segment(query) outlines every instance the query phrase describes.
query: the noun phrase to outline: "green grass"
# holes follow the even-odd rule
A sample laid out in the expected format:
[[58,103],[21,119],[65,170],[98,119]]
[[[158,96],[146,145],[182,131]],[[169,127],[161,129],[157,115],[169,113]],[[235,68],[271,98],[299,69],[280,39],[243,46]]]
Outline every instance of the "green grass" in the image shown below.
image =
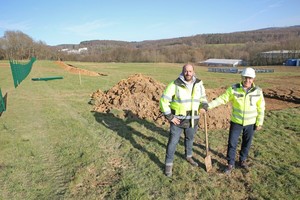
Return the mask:
[[[251,168],[249,173],[237,168],[230,177],[220,173],[226,163],[225,158],[228,130],[209,131],[213,166],[213,173],[206,173],[204,163],[205,151],[203,130],[199,131],[196,137],[194,151],[195,157],[200,163],[200,168],[192,168],[184,159],[183,141],[177,146],[172,179],[163,175],[165,152],[168,134],[168,127],[160,127],[148,121],[134,118],[119,119],[112,114],[92,113],[92,106],[88,104],[91,93],[98,89],[107,90],[123,79],[135,73],[142,73],[166,84],[179,75],[182,66],[178,64],[110,63],[90,63],[66,62],[81,68],[108,74],[108,76],[92,77],[81,75],[81,85],[78,75],[68,73],[51,61],[36,61],[30,74],[17,88],[13,88],[13,82],[8,62],[0,61],[0,86],[3,93],[8,93],[7,109],[0,118],[0,199],[230,199],[297,199],[299,194],[300,156],[299,140],[300,136],[300,108],[289,109],[278,111],[267,112],[264,129],[256,133],[249,157]],[[197,73],[204,81],[207,88],[215,88],[231,84],[240,79],[238,75],[228,74],[208,73],[206,67],[197,67]],[[31,81],[31,77],[64,76],[62,80],[40,81]],[[271,80],[279,74],[262,74],[261,84],[267,79]],[[295,76],[295,72],[291,73],[286,72],[286,76]]]

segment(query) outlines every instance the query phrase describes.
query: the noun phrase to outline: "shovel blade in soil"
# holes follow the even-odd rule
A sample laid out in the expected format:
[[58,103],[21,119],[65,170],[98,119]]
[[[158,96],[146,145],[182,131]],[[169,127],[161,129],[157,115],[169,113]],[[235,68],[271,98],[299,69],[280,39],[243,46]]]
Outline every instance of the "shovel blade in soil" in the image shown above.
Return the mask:
[[207,173],[208,172],[212,170],[212,166],[211,157],[212,156],[208,155],[205,157],[205,164]]

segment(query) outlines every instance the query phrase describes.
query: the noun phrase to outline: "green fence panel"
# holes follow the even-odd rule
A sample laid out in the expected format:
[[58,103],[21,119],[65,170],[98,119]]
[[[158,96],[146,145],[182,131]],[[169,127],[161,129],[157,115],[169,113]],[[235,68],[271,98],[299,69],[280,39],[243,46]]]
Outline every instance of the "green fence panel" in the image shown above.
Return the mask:
[[5,103],[3,95],[2,97],[2,92],[0,87],[0,113],[1,113],[6,110],[6,106]]
[[30,61],[26,64],[21,64],[17,61],[13,60],[10,60],[10,64],[15,88],[27,77],[31,70],[34,62],[36,61],[36,58],[34,57],[32,57]]

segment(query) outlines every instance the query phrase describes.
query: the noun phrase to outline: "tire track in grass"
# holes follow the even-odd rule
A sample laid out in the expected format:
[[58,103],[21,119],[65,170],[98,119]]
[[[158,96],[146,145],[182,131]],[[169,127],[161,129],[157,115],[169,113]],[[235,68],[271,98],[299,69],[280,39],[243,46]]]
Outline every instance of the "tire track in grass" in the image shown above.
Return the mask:
[[46,197],[48,198],[53,195],[53,198],[57,198],[58,196],[63,197],[67,190],[67,184],[65,183],[69,182],[68,178],[67,178],[62,166],[61,166],[58,158],[57,157],[52,145],[48,145],[41,149],[41,153],[39,156],[41,160],[43,167],[45,177],[49,180],[44,180],[51,185],[47,186],[50,188],[49,194],[46,193]]
[[55,86],[51,82],[44,82],[36,83],[29,89],[18,91],[24,93],[21,98],[25,98],[21,102],[28,105],[35,105],[33,106],[27,106],[23,112],[22,115],[24,119],[21,123],[23,123],[22,132],[26,132],[26,136],[23,134],[19,134],[23,137],[29,138],[28,139],[30,146],[28,146],[34,154],[34,159],[32,162],[26,161],[28,167],[24,176],[23,180],[29,180],[30,184],[26,184],[22,187],[29,189],[25,192],[21,192],[28,197],[37,197],[40,199],[57,199],[64,198],[66,193],[68,193],[68,187],[73,175],[73,164],[68,163],[70,158],[64,160],[63,150],[68,148],[67,143],[62,141],[68,137],[68,127],[61,124],[57,124],[58,120],[61,120],[73,118],[70,113],[74,116],[76,113],[74,109],[64,101],[61,100],[62,95]]
[[[54,199],[55,198],[64,198],[68,192],[68,188],[70,183],[74,177],[74,171],[76,171],[76,164],[73,165],[70,160],[74,156],[74,152],[76,147],[72,147],[72,140],[67,137],[74,137],[70,132],[67,123],[63,130],[58,130],[55,132],[55,130],[50,131],[58,137],[54,138],[47,139],[48,143],[46,147],[47,148],[43,148],[43,154],[41,154],[41,158],[45,165],[45,169],[48,170],[46,173],[50,180],[52,191],[55,195]],[[70,117],[76,121],[81,117],[75,112],[71,106],[65,106],[67,105],[64,101],[60,101],[60,102],[57,106],[55,112],[61,111],[65,111],[64,113],[64,117],[60,117],[54,120],[62,120],[66,119],[68,121]],[[85,119],[81,118],[81,123],[85,122]],[[71,152],[69,155],[67,151]]]
[[[21,116],[15,120],[18,125],[16,128],[10,127],[6,128],[11,132],[11,138],[10,142],[14,144],[10,152],[11,156],[8,163],[12,163],[11,166],[5,166],[7,174],[2,182],[0,180],[1,194],[4,199],[18,198],[23,199],[55,199],[63,197],[67,189],[68,175],[66,175],[59,161],[56,151],[55,141],[53,142],[51,130],[46,129],[49,119],[44,115],[42,111],[44,103],[36,104],[33,100],[34,107],[24,107],[23,113],[21,112],[16,112]],[[25,113],[28,117],[23,117]]]
[[[33,166],[32,173],[36,173],[38,175],[30,178],[30,173],[28,178],[33,180],[32,186],[40,189],[40,191],[30,189],[33,191],[30,195],[36,196],[41,199],[57,199],[63,198],[67,190],[70,175],[64,170],[64,166],[60,160],[58,150],[61,147],[58,142],[57,136],[61,134],[60,131],[52,129],[53,123],[51,117],[53,116],[49,116],[43,112],[49,108],[45,108],[45,102],[39,102],[40,106],[39,107],[35,106],[35,113],[41,113],[37,119],[36,117],[36,121],[28,125],[27,129],[33,128],[35,129],[30,135],[30,142],[32,146],[32,150],[35,158],[35,162]],[[34,123],[34,127],[29,127],[33,125]]]
[[[87,95],[86,97],[81,94],[76,92],[76,90],[66,93],[57,92],[50,84],[46,84],[43,91],[47,91],[47,96],[52,96],[50,103],[51,105],[47,105],[50,113],[63,113],[63,115],[58,116],[54,120],[55,124],[60,123],[64,124],[57,127],[62,127],[62,130],[53,131],[53,134],[58,135],[59,138],[46,138],[45,147],[43,148],[44,144],[40,144],[42,154],[40,156],[43,163],[43,168],[48,172],[45,172],[46,177],[49,177],[51,190],[49,191],[49,195],[51,195],[55,198],[67,198],[70,194],[69,188],[74,178],[75,174],[78,169],[80,162],[70,163],[73,157],[81,159],[76,155],[82,151],[76,140],[77,137],[84,137],[80,134],[81,130],[85,132],[84,135],[97,136],[91,128],[89,128],[89,121],[83,116],[82,109],[75,107],[81,102],[86,104],[86,108],[88,108],[88,104],[89,96]],[[39,101],[47,100],[39,97]],[[81,129],[85,126],[85,130]],[[70,151],[69,155],[66,151]],[[49,129],[46,133],[49,134]],[[56,132],[62,132],[59,134]]]

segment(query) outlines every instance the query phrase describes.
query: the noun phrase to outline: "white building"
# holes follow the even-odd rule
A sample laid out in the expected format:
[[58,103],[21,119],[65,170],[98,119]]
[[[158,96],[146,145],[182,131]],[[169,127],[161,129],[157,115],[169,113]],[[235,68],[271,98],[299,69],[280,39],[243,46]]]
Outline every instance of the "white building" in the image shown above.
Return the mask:
[[62,49],[59,51],[65,52],[69,54],[80,54],[88,51],[88,48],[86,47],[82,47],[84,48],[75,49],[71,49],[65,48],[67,49]]
[[300,50],[274,50],[270,51],[262,52],[260,53],[262,57],[267,58],[282,58],[286,59],[290,58],[299,57],[300,55]]
[[237,59],[218,59],[212,58],[214,59],[209,59],[205,61],[199,62],[199,64],[204,64],[210,66],[228,66],[237,67],[239,65],[243,65],[243,60]]

